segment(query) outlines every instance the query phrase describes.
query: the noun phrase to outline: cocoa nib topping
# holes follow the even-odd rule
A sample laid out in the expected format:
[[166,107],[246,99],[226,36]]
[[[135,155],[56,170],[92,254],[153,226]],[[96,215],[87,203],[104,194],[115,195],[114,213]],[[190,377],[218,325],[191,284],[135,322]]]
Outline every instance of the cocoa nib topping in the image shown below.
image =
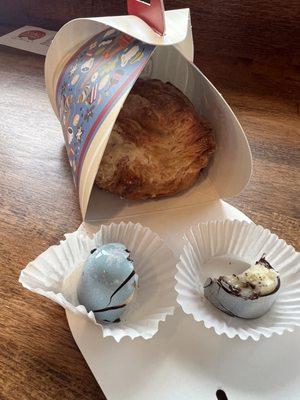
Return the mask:
[[249,288],[254,289],[256,288],[256,285],[250,282],[246,282],[245,284],[245,288],[251,287]]
[[240,283],[239,287],[231,285],[225,278],[226,277],[222,276],[217,279],[217,283],[226,291],[229,293],[238,297],[243,297],[244,299],[244,296],[241,295],[242,289],[246,289],[248,288],[252,289],[252,292],[250,296],[245,297],[245,298],[246,299],[253,300],[258,298],[260,296],[259,295],[256,291],[255,293],[256,285],[251,282]]
[[240,296],[241,288],[239,287],[234,287],[234,286],[230,284],[226,281],[224,276],[220,276],[217,280],[217,283],[221,286],[222,286],[224,290],[236,296]]

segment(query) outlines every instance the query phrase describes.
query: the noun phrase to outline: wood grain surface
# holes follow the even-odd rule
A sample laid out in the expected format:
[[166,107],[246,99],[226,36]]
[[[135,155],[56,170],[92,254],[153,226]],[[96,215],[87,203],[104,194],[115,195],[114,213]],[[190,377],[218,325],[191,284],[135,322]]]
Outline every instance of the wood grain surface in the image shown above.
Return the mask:
[[[0,47],[0,237],[0,400],[105,399],[76,346],[69,330],[63,309],[51,302],[22,288],[18,281],[20,270],[43,251],[63,238],[64,233],[73,231],[80,225],[81,217],[61,134],[60,127],[53,113],[45,91],[43,72],[44,57],[4,47]],[[300,144],[299,100],[300,86],[299,65],[282,63],[278,54],[278,62],[274,64],[274,55],[233,57],[229,55],[213,55],[197,47],[197,64],[216,85],[237,115],[247,134],[253,154],[254,167],[252,179],[247,188],[229,202],[245,213],[254,221],[272,230],[299,250]]]

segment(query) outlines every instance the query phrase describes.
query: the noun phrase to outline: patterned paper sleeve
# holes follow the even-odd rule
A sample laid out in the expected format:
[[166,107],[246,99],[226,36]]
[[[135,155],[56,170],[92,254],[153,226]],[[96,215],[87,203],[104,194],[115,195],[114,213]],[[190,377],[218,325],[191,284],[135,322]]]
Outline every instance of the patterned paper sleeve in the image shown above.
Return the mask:
[[70,59],[62,71],[58,81],[56,93],[56,101],[74,181],[76,186],[79,187],[80,174],[84,159],[88,149],[99,128],[115,104],[126,91],[131,88],[150,58],[156,46],[144,43],[125,34],[115,29],[109,28],[95,36],[82,46]]

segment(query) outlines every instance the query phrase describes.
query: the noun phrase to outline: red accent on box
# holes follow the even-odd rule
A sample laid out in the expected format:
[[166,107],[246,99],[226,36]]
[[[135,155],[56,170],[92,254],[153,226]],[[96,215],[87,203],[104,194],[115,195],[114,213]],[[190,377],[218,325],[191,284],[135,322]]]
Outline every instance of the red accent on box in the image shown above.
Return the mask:
[[165,31],[164,5],[163,0],[149,0],[150,4],[144,1],[140,0],[127,0],[127,6],[128,14],[137,16],[146,22],[153,30],[161,35],[163,35]]

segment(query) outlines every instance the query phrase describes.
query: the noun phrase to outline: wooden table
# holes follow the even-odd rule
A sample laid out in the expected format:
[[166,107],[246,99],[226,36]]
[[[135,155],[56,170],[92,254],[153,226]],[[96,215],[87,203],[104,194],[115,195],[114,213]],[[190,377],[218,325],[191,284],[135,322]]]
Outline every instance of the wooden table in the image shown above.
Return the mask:
[[[74,231],[82,221],[61,134],[60,127],[53,113],[45,91],[43,71],[44,57],[7,48],[0,47],[0,228],[0,372],[0,400],[23,399],[41,400],[60,399],[103,399],[103,395],[76,346],[69,330],[63,309],[50,301],[23,289],[18,282],[20,270],[43,251],[63,238],[63,233]],[[294,68],[280,67],[280,59],[276,67],[266,59],[251,59],[208,56],[197,51],[196,62],[221,91],[239,118],[248,136],[254,159],[254,169],[251,181],[244,191],[229,202],[245,213],[254,221],[272,230],[299,250],[299,220],[300,144],[299,101],[298,97],[300,79]]]

